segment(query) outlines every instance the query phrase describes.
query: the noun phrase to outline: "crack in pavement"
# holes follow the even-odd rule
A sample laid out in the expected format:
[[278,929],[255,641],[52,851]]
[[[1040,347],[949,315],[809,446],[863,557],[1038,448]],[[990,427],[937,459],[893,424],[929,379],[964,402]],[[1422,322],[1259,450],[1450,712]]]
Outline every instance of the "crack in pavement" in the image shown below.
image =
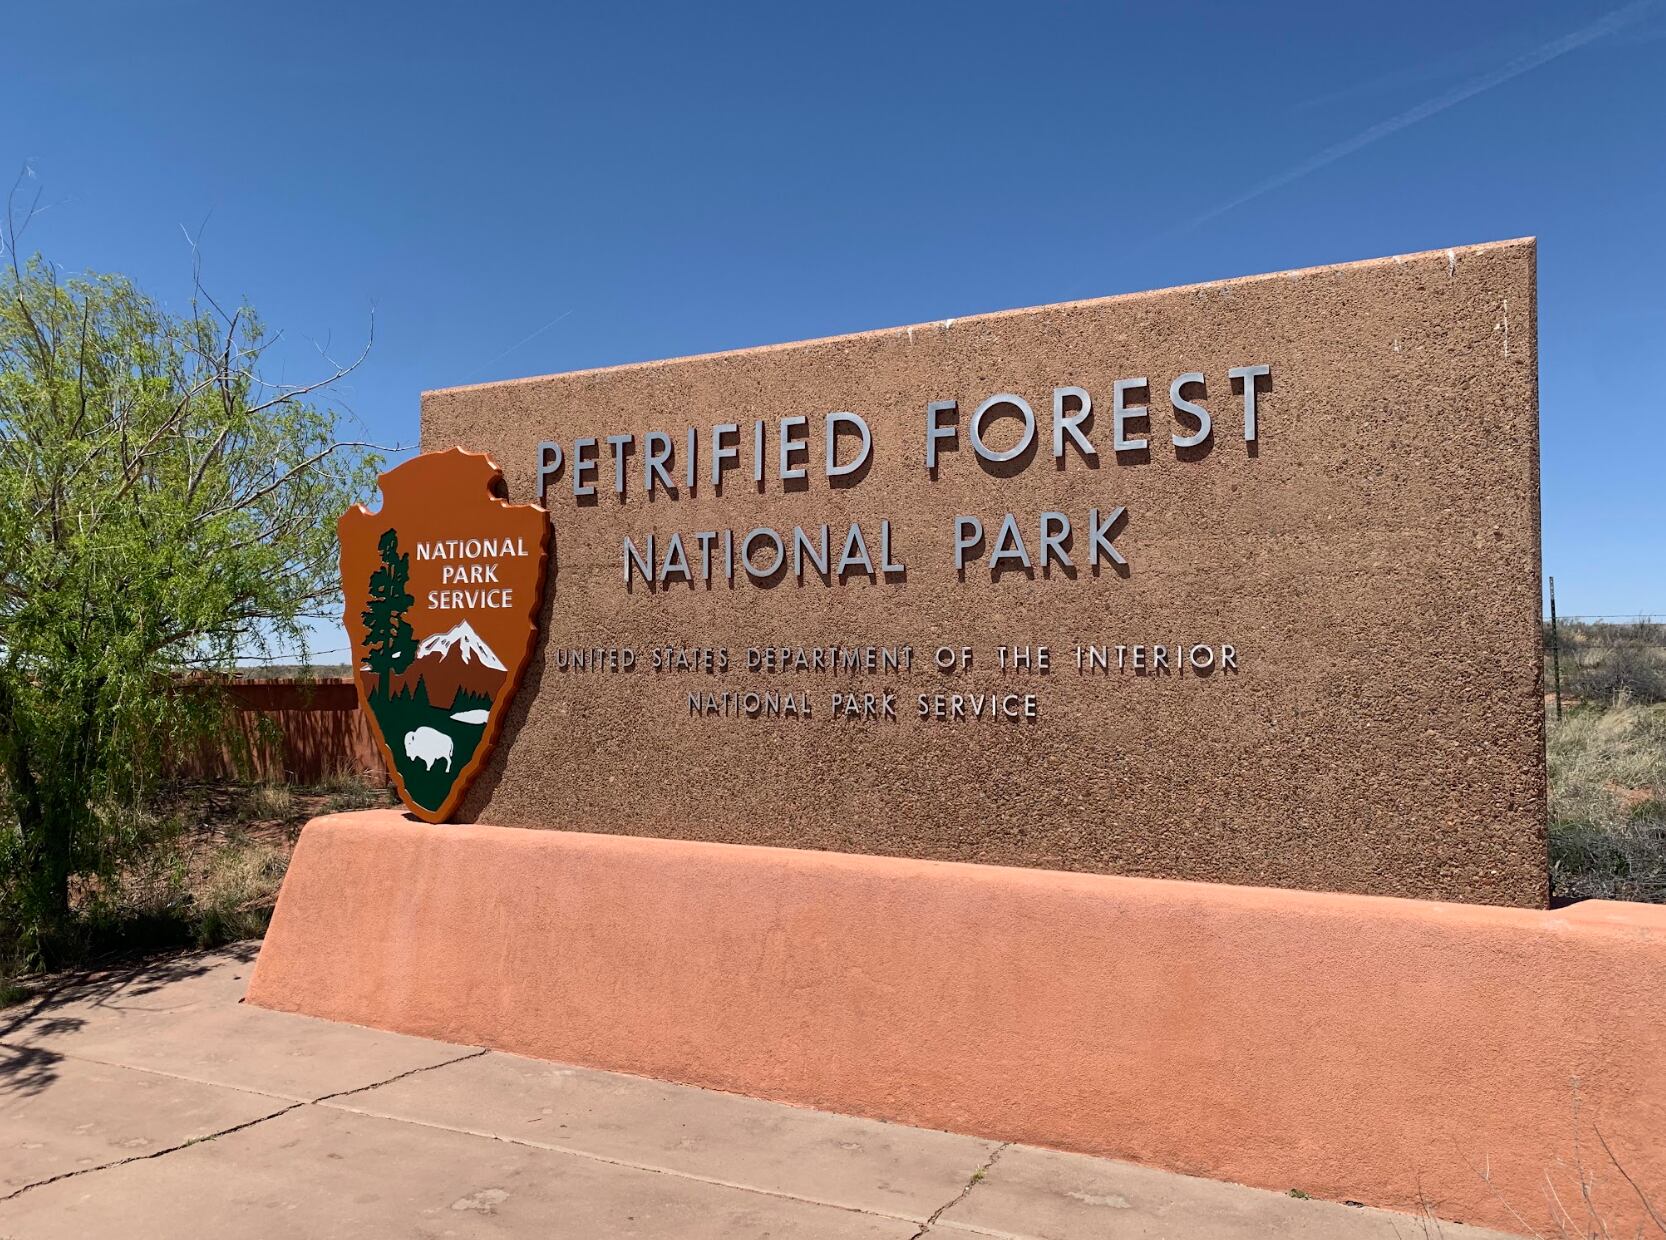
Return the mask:
[[909,1240],[920,1240],[930,1232],[943,1214],[966,1198],[972,1191],[986,1176],[998,1160],[1003,1152],[1013,1144],[1011,1141],[1001,1143],[990,1154],[987,1160],[972,1174],[956,1196],[936,1209],[925,1221]]
[[481,1047],[436,1064],[420,1066],[394,1075],[386,1079],[361,1086],[338,1091],[308,1100],[310,1105],[317,1105],[328,1101],[379,1088],[412,1076],[446,1067],[485,1055],[490,1053],[489,1048]]
[[[75,1177],[156,1158],[242,1131],[308,1106],[324,1106],[347,1114],[445,1131],[586,1159],[617,1167],[900,1222],[921,1224],[909,1240],[918,1240],[929,1232],[942,1214],[966,1197],[1011,1143],[999,1144],[952,1199],[937,1208],[922,1222],[918,1214],[897,1214],[845,1202],[827,1200],[615,1157],[562,1144],[539,1141],[441,1123],[382,1114],[338,1101],[491,1053],[490,1048],[476,1048],[437,1063],[418,1066],[377,1081],[309,1099],[293,1099],[270,1113],[163,1148],[61,1173],[30,1183],[0,1197],[0,1202],[10,1201],[32,1190]],[[153,1069],[137,1070],[232,1090],[241,1088]],[[284,1098],[254,1090],[242,1090],[270,1097]],[[131,1065],[108,1064],[117,1068]]]
[[[383,1080],[310,1099],[297,1100],[269,1113],[207,1134],[196,1136],[164,1148],[114,1160],[94,1166],[73,1169],[32,1182],[0,1196],[0,1203],[13,1200],[32,1190],[72,1178],[160,1157],[259,1125],[306,1106],[316,1106],[335,1099],[377,1088],[423,1072],[432,1071],[487,1054],[489,1048],[478,1048],[439,1063],[421,1066],[398,1073]],[[217,1087],[268,1096],[262,1092],[213,1082],[204,1082],[154,1069],[137,1068],[136,1070]],[[66,1054],[65,1058],[77,1058],[117,1067],[130,1066]]]
[[260,1124],[309,1104],[297,1101],[265,1115],[202,1136],[194,1137],[169,1147],[127,1157],[96,1166],[73,1169],[22,1186],[0,1198],[0,1202],[11,1201],[32,1190],[68,1179],[137,1162],[153,1159]]

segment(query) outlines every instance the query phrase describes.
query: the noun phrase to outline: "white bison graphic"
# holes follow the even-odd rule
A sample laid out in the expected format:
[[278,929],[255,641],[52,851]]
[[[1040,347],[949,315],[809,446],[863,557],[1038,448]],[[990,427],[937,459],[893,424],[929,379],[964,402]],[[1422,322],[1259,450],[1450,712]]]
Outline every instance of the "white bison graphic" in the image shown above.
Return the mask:
[[427,770],[431,771],[434,763],[443,759],[448,773],[452,770],[453,741],[450,736],[431,727],[423,726],[405,734],[404,743],[407,759],[411,761],[422,760]]

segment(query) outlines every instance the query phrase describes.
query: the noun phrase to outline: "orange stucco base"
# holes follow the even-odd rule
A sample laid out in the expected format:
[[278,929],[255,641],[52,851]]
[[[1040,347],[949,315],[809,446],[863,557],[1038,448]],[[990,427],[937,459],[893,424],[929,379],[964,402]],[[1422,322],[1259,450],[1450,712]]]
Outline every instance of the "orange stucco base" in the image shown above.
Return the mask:
[[1598,903],[1547,912],[553,831],[419,824],[389,810],[317,819],[304,830],[248,991],[263,1006],[898,1121],[1115,1157],[1199,1175],[1524,1231],[1555,1224],[1550,1188],[1581,1218],[1579,1167],[1614,1234],[1629,1234],[1643,1210],[1597,1136],[1640,1183],[1666,1199],[1666,908]]

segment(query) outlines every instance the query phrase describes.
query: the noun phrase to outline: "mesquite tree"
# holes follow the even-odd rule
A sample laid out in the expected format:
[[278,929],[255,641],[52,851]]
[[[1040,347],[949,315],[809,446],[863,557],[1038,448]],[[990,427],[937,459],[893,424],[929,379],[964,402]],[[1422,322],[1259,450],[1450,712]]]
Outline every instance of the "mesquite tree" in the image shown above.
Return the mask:
[[378,463],[366,444],[341,442],[324,390],[352,368],[332,365],[319,383],[287,387],[262,380],[260,362],[269,341],[247,309],[224,312],[200,291],[188,314],[171,314],[120,275],[61,276],[44,260],[19,261],[8,211],[6,263],[0,269],[0,869],[0,935],[9,921],[26,958],[49,963],[70,922],[75,875],[101,872],[111,864],[101,817],[111,804],[134,804],[165,767],[168,750],[186,742],[204,697],[177,689],[185,672],[226,670],[253,650],[305,645],[305,618],[326,614],[338,593],[334,524],[342,509],[370,492]]

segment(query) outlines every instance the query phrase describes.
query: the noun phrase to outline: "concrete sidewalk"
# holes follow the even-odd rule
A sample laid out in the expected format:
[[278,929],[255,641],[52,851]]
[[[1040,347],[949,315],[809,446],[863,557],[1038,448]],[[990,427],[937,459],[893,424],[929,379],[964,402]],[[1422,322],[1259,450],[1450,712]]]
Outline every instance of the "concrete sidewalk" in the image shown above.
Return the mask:
[[1120,1163],[837,1115],[255,1009],[240,1003],[256,946],[177,957],[81,978],[0,1016],[0,1236],[17,1240],[176,1237],[644,1237],[709,1238],[990,1236],[1026,1240],[1133,1237],[1209,1240],[1278,1236],[1331,1240],[1432,1236],[1479,1240],[1499,1233],[1200,1180]]

